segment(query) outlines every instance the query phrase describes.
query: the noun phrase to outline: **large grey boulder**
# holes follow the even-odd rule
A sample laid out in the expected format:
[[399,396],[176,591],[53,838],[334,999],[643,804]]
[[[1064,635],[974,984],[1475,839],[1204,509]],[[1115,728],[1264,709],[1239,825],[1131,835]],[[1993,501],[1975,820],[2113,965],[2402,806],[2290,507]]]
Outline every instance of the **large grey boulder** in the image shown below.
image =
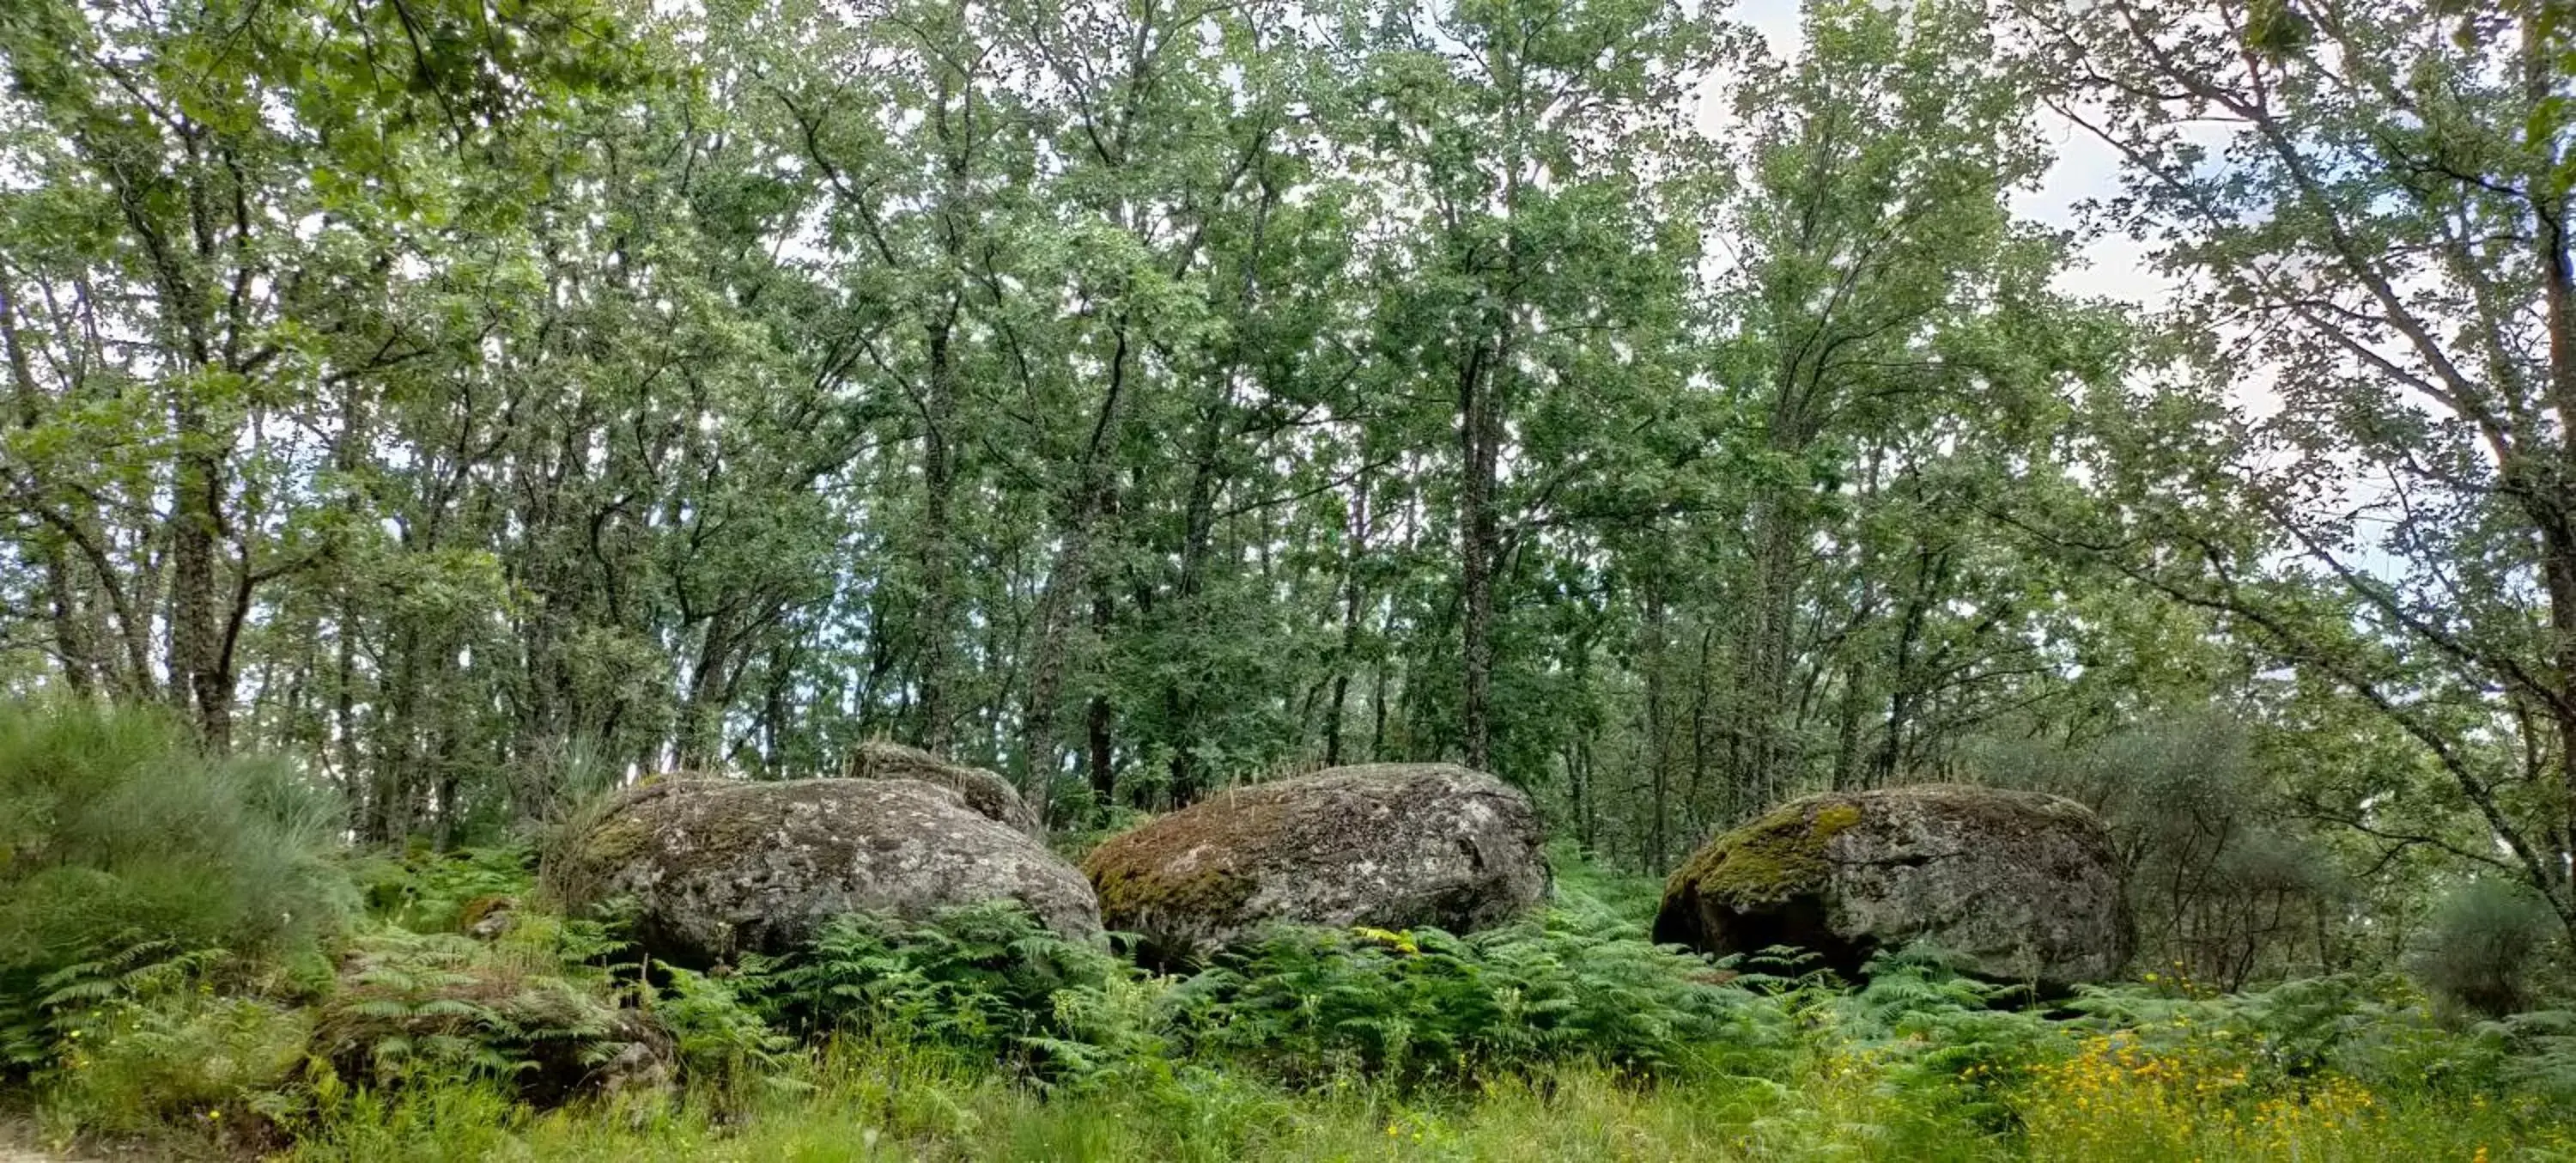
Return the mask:
[[1875,952],[1922,941],[1940,948],[1977,976],[2053,989],[2114,977],[2130,958],[2135,936],[2110,837],[2096,815],[2073,801],[2034,792],[1940,784],[1805,797],[1712,840],[1668,879],[1653,937],[1721,954],[1746,953],[1781,944],[1809,949],[1846,974],[1857,972]]
[[883,741],[869,741],[854,749],[843,772],[849,778],[872,779],[912,779],[955,790],[972,810],[1024,833],[1044,839],[1045,825],[1006,778],[991,770],[952,762],[926,751]]
[[1433,927],[1464,934],[1511,919],[1541,902],[1549,883],[1536,813],[1525,796],[1489,775],[1449,764],[1348,766],[1230,791],[1157,819],[1095,848],[1083,867],[1097,887],[1109,929],[1138,934],[1143,958],[1157,964],[1191,964],[1273,922],[1389,928]]
[[569,907],[579,909],[614,900],[632,902],[637,939],[647,953],[685,965],[717,964],[745,951],[781,953],[806,942],[834,917],[863,911],[919,921],[949,907],[1003,899],[1018,900],[1057,933],[1083,939],[1100,933],[1099,908],[1089,885],[1073,867],[1027,835],[973,811],[956,791],[913,780],[814,779],[776,782],[667,778],[623,793],[558,846],[544,868],[546,884]]

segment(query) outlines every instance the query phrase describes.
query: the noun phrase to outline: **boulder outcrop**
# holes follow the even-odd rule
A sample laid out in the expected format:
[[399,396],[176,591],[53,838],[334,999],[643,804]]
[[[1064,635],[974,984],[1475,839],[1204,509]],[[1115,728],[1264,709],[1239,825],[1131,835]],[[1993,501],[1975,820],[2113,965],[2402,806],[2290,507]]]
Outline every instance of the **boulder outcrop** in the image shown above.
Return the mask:
[[1349,766],[1224,792],[1123,834],[1097,847],[1083,865],[1099,894],[1109,929],[1138,934],[1144,959],[1161,964],[1192,964],[1274,922],[1389,928],[1434,927],[1461,934],[1513,919],[1541,902],[1549,885],[1538,820],[1528,798],[1490,775],[1447,764]]
[[558,846],[543,871],[548,887],[572,909],[621,900],[632,906],[636,938],[647,952],[683,965],[709,965],[747,951],[782,953],[804,943],[836,916],[864,912],[922,921],[948,907],[1008,898],[1022,903],[1052,930],[1081,939],[1100,933],[1100,916],[1091,887],[1071,865],[1026,834],[974,811],[956,791],[910,779],[817,779],[771,782],[669,777],[622,793]]
[[1792,801],[1709,842],[1667,880],[1654,939],[1729,955],[1789,944],[1815,952],[1839,972],[1854,973],[1879,951],[1927,941],[1980,977],[2053,989],[2115,977],[2129,959],[2135,937],[2109,834],[2095,814],[2070,800],[2034,792],[1936,784],[1812,796]]

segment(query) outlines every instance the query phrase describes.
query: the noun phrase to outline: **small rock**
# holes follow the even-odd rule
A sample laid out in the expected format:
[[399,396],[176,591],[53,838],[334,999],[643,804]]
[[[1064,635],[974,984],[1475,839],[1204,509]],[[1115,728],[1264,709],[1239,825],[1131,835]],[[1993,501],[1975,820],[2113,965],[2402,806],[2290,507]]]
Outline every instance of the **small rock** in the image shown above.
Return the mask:
[[884,741],[871,741],[861,744],[850,756],[843,773],[849,779],[913,779],[954,790],[976,812],[1041,840],[1046,834],[1043,821],[1005,777],[988,769],[955,763],[929,752]]
[[459,914],[465,934],[487,942],[495,941],[508,933],[515,921],[515,912],[518,906],[516,899],[508,896],[490,896],[469,902]]

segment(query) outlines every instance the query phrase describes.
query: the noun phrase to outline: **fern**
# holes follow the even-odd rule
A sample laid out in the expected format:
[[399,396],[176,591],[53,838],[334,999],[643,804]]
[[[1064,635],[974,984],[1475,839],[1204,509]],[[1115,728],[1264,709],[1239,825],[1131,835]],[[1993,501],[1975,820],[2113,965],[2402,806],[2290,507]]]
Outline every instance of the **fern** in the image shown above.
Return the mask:
[[843,918],[797,956],[748,963],[735,989],[779,1028],[811,1036],[843,1031],[926,1040],[1043,1072],[1093,1055],[1067,1053],[1065,1047],[1094,1038],[1115,1042],[1117,1034],[1084,1028],[1084,1018],[1108,1011],[1103,1006],[1062,1002],[1068,994],[1099,994],[1126,972],[1107,953],[1054,935],[1014,901],[955,908],[918,927],[868,915]]
[[1283,928],[1171,990],[1166,1018],[1182,1041],[1196,1051],[1228,1058],[1295,1084],[1314,1085],[1354,1074],[1410,1086],[1533,1072],[1567,1062],[1593,1062],[1647,1075],[1699,1068],[1750,1069],[1781,1054],[1783,1027],[1754,995],[1714,983],[1708,962],[1645,942],[1627,918],[1587,909],[1461,939],[1433,929],[1402,933]]

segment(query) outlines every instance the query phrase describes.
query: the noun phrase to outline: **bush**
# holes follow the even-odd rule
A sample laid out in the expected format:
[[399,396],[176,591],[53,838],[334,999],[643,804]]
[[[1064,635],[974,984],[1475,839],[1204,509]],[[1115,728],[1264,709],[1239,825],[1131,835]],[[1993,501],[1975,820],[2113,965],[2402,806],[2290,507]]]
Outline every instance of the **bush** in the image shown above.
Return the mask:
[[[1065,1047],[1110,1045],[1130,1031],[1106,1028],[1095,1018],[1110,1011],[1100,1000],[1126,970],[1104,950],[1056,936],[1017,902],[1001,901],[950,909],[923,926],[858,914],[835,921],[804,953],[782,959],[749,959],[737,989],[778,1026],[812,1037],[843,1032],[934,1041],[981,1057],[1008,1058],[1033,1066]],[[1090,995],[1089,1004],[1070,995]]]
[[1560,1063],[1591,1062],[1639,1072],[1661,1072],[1720,1056],[1758,1054],[1782,1046],[1784,1030],[1764,1020],[1779,1013],[1743,990],[1722,988],[1708,962],[1651,945],[1620,920],[1554,912],[1542,923],[1524,923],[1462,939],[1436,930],[1402,932],[1282,928],[1174,988],[1170,1002],[1177,1035],[1192,1049],[1229,1058],[1294,1084],[1312,1084],[1354,1075],[1391,1080],[1399,1086],[1517,1074]]
[[373,916],[416,932],[462,932],[494,908],[524,900],[535,888],[535,853],[519,846],[462,849],[443,853],[422,848],[397,859],[372,860],[359,870],[367,908]]
[[224,948],[239,966],[315,962],[315,936],[335,927],[348,910],[351,893],[327,857],[343,818],[336,799],[284,761],[257,757],[211,759],[193,745],[184,727],[161,711],[83,703],[0,703],[0,1055],[21,1070],[46,1061],[85,999],[62,975],[83,966],[115,965],[128,972],[151,960]]
[[43,1078],[41,1112],[56,1130],[141,1134],[173,1121],[221,1122],[261,1108],[264,1096],[302,1063],[311,1027],[311,1013],[262,999],[217,995],[204,975],[204,958],[182,957],[155,962],[100,981],[103,988],[63,1021],[58,1064]]
[[2547,905],[2523,886],[2481,878],[2452,891],[2435,910],[2409,963],[2410,975],[2438,1001],[2456,1010],[2493,1019],[2528,1008],[2534,999],[2532,977],[2550,940],[2558,932],[2558,921]]
[[507,1084],[524,1100],[547,1106],[584,1092],[658,1086],[669,1080],[674,1051],[670,1034],[640,1009],[624,1006],[608,971],[585,963],[615,948],[593,924],[532,916],[495,945],[452,934],[416,934],[392,928],[368,934],[354,945],[340,985],[322,1006],[314,1050],[345,1081],[382,1088],[471,1081]]
[[665,987],[644,990],[643,1008],[671,1038],[682,1081],[705,1087],[728,1099],[740,1099],[757,1084],[777,1085],[786,1083],[784,1072],[794,1040],[771,1029],[742,997],[736,982],[664,965]]

